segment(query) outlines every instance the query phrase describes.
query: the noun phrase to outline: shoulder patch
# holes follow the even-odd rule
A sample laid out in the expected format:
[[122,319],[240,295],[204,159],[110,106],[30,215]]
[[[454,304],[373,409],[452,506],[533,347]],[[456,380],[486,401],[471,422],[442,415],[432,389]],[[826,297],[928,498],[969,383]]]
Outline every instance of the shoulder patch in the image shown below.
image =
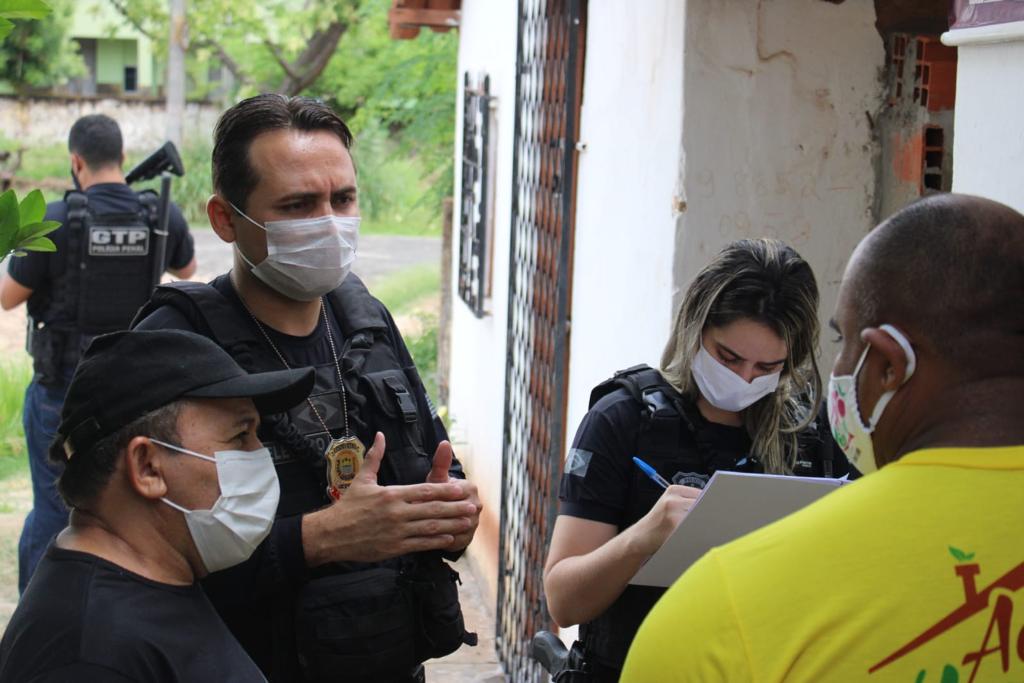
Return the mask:
[[582,449],[572,448],[567,455],[565,469],[565,474],[581,477],[585,477],[589,468],[593,453]]

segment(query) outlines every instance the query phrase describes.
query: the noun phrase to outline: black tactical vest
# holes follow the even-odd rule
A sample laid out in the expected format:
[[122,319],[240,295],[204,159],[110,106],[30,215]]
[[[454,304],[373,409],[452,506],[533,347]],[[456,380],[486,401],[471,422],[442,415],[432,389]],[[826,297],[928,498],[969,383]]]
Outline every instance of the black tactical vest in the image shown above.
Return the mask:
[[[464,643],[476,645],[476,635],[465,631],[456,585],[458,574],[443,562],[439,553],[420,553],[374,564],[333,564],[315,571],[309,584],[295,595],[276,601],[274,624],[274,680],[334,680],[339,676],[352,682],[401,680],[423,660],[451,653]],[[432,455],[425,450],[423,421],[413,394],[423,389],[415,367],[403,367],[381,303],[371,296],[357,276],[349,274],[343,283],[325,297],[342,333],[338,354],[346,390],[351,429],[368,448],[376,431],[384,432],[388,448],[377,479],[381,485],[423,483],[430,469]],[[279,370],[283,365],[247,314],[210,284],[182,281],[157,287],[150,301],[138,312],[133,327],[158,308],[169,305],[183,314],[196,331],[214,339],[248,372]],[[329,435],[308,436],[296,429],[294,412],[264,417],[258,436],[273,454],[281,488],[278,518],[313,511],[329,504],[324,453]]]
[[139,208],[135,212],[95,214],[89,210],[87,194],[71,190],[64,197],[67,208],[66,232],[67,244],[64,254],[65,266],[63,272],[55,278],[40,316],[31,321],[29,348],[34,360],[35,369],[45,382],[56,382],[76,366],[82,352],[92,338],[100,334],[127,329],[135,313],[148,299],[153,287],[154,232],[158,221],[158,197],[152,190],[139,193]]
[[[646,365],[638,365],[619,372],[592,390],[590,408],[605,395],[621,389],[633,397],[641,414],[641,426],[634,451],[667,480],[676,484],[703,487],[716,470],[763,472],[762,464],[749,453],[723,452],[709,435],[709,424],[691,400],[682,395],[664,379],[660,372]],[[592,681],[616,680],[632,641],[641,623],[666,589],[656,587],[629,585],[607,610],[592,621],[579,626],[587,663],[594,662]],[[799,453],[794,466],[794,474],[805,476],[832,476],[832,443],[820,437],[819,427],[814,425],[799,436]],[[633,467],[631,479],[625,484],[629,487],[628,504],[620,532],[634,523],[650,511],[662,493],[638,468]]]

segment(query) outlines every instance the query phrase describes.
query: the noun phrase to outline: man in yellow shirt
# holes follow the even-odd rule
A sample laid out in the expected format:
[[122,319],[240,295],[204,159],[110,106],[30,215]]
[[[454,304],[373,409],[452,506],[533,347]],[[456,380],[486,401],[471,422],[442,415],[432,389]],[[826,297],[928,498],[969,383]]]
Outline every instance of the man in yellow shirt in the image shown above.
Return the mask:
[[829,414],[835,438],[862,471],[881,470],[776,523],[708,553],[673,585],[644,622],[631,648],[621,680],[628,682],[713,681],[898,681],[913,683],[1024,681],[1024,331],[1024,216],[1001,204],[964,195],[936,195],[906,207],[869,234],[853,253],[841,285],[833,325],[843,340],[830,383]]

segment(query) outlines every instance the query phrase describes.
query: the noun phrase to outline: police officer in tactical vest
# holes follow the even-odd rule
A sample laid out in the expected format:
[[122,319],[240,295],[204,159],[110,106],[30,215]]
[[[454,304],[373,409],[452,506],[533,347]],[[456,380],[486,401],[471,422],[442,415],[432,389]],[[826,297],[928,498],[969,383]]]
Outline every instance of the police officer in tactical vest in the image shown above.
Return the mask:
[[259,439],[271,449],[281,485],[281,498],[273,530],[247,563],[209,576],[204,586],[229,627],[271,681],[407,682],[424,680],[422,661],[450,653],[476,636],[465,631],[458,599],[456,573],[446,564],[468,545],[478,523],[480,505],[475,486],[466,481],[391,314],[349,270],[356,256],[359,222],[355,168],[349,150],[353,139],[346,125],[326,104],[306,98],[266,94],[244,100],[224,113],[217,125],[213,155],[214,194],[206,210],[215,233],[234,248],[234,268],[208,284],[182,283],[160,287],[140,315],[138,329],[180,328],[211,336],[247,370],[315,367],[315,388],[304,403],[285,414],[264,415]]
[[0,305],[7,311],[27,301],[29,321],[26,345],[33,358],[34,376],[26,392],[23,415],[34,497],[19,543],[19,592],[23,590],[50,540],[67,524],[68,514],[55,489],[56,466],[47,461],[46,453],[58,425],[63,397],[82,352],[93,336],[126,328],[137,310],[148,299],[153,287],[153,273],[166,270],[176,277],[188,278],[196,271],[193,242],[185,220],[175,205],[170,207],[163,269],[155,269],[158,198],[154,192],[135,193],[126,183],[122,169],[124,157],[121,131],[116,121],[100,113],[79,118],[72,127],[68,139],[72,174],[77,190],[66,193],[64,200],[48,204],[45,218],[63,223],[50,237],[58,248],[55,253],[34,252],[10,259],[8,273],[0,285]]

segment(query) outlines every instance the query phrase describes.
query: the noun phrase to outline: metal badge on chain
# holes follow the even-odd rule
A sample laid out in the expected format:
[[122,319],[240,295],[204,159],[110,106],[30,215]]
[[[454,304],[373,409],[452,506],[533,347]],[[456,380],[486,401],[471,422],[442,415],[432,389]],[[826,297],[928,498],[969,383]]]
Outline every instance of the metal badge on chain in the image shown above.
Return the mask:
[[[340,364],[326,310],[326,304],[321,297],[321,311],[332,354],[343,404],[344,436],[337,438],[331,437],[330,429],[310,398],[305,400],[327,434],[331,439],[323,453],[326,461],[327,495],[333,500],[338,500],[346,489],[351,485],[359,471],[366,450],[364,445],[359,438],[350,432],[347,405],[347,394],[340,369]],[[243,302],[244,307],[268,344],[285,368],[291,368],[260,322]]]

